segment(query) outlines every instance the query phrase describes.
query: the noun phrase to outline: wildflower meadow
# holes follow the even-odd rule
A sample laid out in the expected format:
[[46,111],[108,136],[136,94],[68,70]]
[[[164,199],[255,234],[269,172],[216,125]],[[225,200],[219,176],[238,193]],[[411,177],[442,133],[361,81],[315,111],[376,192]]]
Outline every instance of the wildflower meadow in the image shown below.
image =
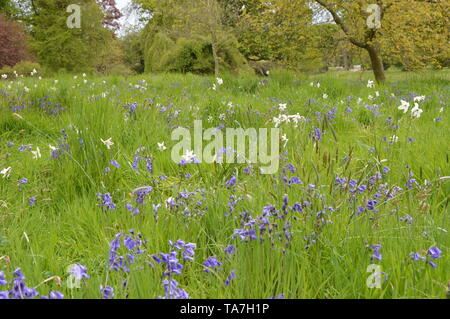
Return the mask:
[[[448,70],[407,73],[388,70],[389,79],[383,84],[375,84],[370,73],[334,72],[312,75],[276,70],[266,77],[224,75],[220,77],[172,74],[121,76],[62,75],[55,77],[7,77],[0,81],[0,298],[148,298],[257,298],[445,298],[449,281],[449,238],[448,198],[450,189],[448,108],[450,93]],[[267,139],[266,155],[275,155],[276,171],[264,175],[261,160],[248,161],[248,146],[243,153],[223,143],[207,149],[213,138],[204,136],[202,149],[194,149],[194,121],[202,121],[203,130],[226,134],[227,129],[277,129],[277,140]],[[179,127],[193,135],[174,161],[172,153],[181,139],[172,134]],[[211,163],[199,159],[212,149],[216,151]]]

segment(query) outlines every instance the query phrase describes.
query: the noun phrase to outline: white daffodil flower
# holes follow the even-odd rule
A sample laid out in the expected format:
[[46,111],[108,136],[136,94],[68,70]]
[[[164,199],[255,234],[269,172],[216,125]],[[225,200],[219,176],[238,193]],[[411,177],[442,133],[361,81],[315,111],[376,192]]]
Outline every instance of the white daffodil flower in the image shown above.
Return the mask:
[[399,110],[403,110],[404,113],[408,113],[407,112],[410,106],[410,103],[403,100],[401,100],[401,104],[398,108]]
[[33,155],[33,159],[37,159],[36,160],[42,157],[41,156],[41,155],[39,147],[38,148],[37,146],[36,151],[31,151],[31,152]]
[[106,146],[108,150],[110,149],[113,144],[114,146],[114,143],[110,140],[113,138],[109,138],[106,140],[101,139],[101,142]]
[[193,151],[189,150],[186,150],[185,154],[182,157],[183,160],[187,162],[189,162],[193,160],[196,156]]
[[0,173],[3,177],[4,178],[8,178],[10,175],[12,169],[10,168],[12,167],[7,167],[0,171]]
[[157,143],[158,149],[161,151],[163,151],[167,149],[165,145],[164,146],[164,142],[160,142],[162,143]]

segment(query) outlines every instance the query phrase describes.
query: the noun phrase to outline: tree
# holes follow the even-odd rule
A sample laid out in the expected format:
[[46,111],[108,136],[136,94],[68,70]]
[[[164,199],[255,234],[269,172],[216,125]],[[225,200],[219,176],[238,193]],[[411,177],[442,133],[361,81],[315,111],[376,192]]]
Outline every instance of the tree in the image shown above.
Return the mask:
[[244,58],[239,52],[237,42],[230,28],[223,23],[223,9],[217,0],[141,0],[140,5],[151,12],[151,17],[143,32],[144,39],[145,71],[172,71],[206,73],[213,72],[217,76],[221,70],[228,70],[237,72],[250,70]]
[[104,16],[100,7],[94,0],[85,0],[81,5],[81,28],[69,28],[66,22],[69,15],[66,11],[67,6],[72,4],[74,0],[32,0],[34,13],[31,20],[31,33],[33,37],[33,48],[37,54],[39,62],[50,70],[55,71],[63,70],[71,72],[85,70],[93,70],[97,68],[101,54],[108,48],[108,44],[113,38],[112,31],[105,29],[102,24]]
[[286,66],[303,69],[315,69],[320,68],[321,64],[320,52],[318,50],[318,45],[321,39],[312,24],[312,11],[304,1],[280,0],[274,0],[269,2],[261,0],[257,2],[253,1],[249,7],[245,6],[242,10],[241,17],[237,25],[237,32],[242,50],[247,57],[258,60],[269,60],[280,63]]
[[97,0],[97,2],[101,7],[103,10],[105,16],[103,21],[104,25],[115,31],[117,31],[120,27],[118,20],[123,16],[119,9],[116,6],[116,1],[114,0]]
[[27,38],[22,25],[11,20],[0,14],[0,68],[6,65],[9,66],[13,66],[19,62],[23,60],[28,60],[30,57],[28,48],[26,44]]
[[[367,51],[369,56],[376,81],[380,83],[385,81],[385,76],[382,58],[382,48],[394,39],[401,40],[396,45],[406,49],[404,51],[419,53],[414,48],[425,38],[434,38],[434,41],[428,41],[428,46],[436,45],[440,46],[444,45],[448,47],[448,38],[442,42],[446,44],[439,43],[431,34],[436,33],[435,28],[431,27],[437,20],[440,26],[449,22],[445,17],[444,11],[449,8],[448,2],[439,0],[359,0],[355,1],[341,0],[314,0],[330,13],[334,21],[341,29],[352,44]],[[368,18],[374,17],[375,11],[368,11],[368,8],[374,10],[380,9],[378,19],[379,25],[368,23]],[[407,37],[414,37],[416,41],[408,41]],[[427,28],[420,28],[423,24],[427,24]],[[403,10],[408,7],[412,10]],[[444,34],[449,31],[442,30]],[[411,24],[411,19],[416,22]],[[440,14],[432,14],[433,11]],[[401,54],[399,49],[397,55]]]

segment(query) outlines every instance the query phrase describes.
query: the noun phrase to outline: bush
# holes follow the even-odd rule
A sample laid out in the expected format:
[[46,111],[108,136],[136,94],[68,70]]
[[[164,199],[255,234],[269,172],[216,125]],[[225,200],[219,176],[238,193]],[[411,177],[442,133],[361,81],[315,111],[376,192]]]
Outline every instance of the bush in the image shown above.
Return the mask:
[[11,20],[4,15],[0,13],[0,67],[5,66],[12,66],[18,63],[19,61],[29,59],[29,51],[26,43],[28,39],[25,33],[24,27],[20,24],[16,22]]
[[[173,72],[204,74],[210,74],[214,73],[214,61],[212,51],[212,45],[208,40],[199,38],[194,39],[190,38],[179,38],[175,41],[163,32],[160,32],[153,35],[149,35],[145,42],[144,54],[145,56],[145,72],[162,72],[166,71]],[[229,40],[220,44],[218,48],[218,53],[220,68],[220,72],[230,72],[236,74],[255,74],[239,51],[237,42],[234,38],[230,38]]]
[[25,77],[27,76],[31,76],[31,73],[35,70],[36,70],[38,75],[42,73],[42,68],[39,63],[32,62],[28,61],[21,61],[12,67],[6,66],[1,69],[0,70],[0,74],[5,74],[10,78],[15,77],[14,72],[15,71],[19,76],[22,75]]
[[205,41],[188,39],[184,38],[179,38],[176,43],[176,46],[162,57],[162,65],[164,69],[168,71],[185,73],[189,72],[201,74],[214,73],[214,61],[212,55],[212,49],[210,44]]

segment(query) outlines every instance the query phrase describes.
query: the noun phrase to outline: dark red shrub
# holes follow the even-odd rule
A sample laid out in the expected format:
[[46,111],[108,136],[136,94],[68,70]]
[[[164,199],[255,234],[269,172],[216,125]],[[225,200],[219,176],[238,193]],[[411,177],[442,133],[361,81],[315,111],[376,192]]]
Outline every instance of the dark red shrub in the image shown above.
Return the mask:
[[0,68],[6,65],[9,66],[13,66],[17,63],[21,61],[30,59],[29,51],[26,44],[27,38],[22,25],[9,19],[5,15],[0,14]]

